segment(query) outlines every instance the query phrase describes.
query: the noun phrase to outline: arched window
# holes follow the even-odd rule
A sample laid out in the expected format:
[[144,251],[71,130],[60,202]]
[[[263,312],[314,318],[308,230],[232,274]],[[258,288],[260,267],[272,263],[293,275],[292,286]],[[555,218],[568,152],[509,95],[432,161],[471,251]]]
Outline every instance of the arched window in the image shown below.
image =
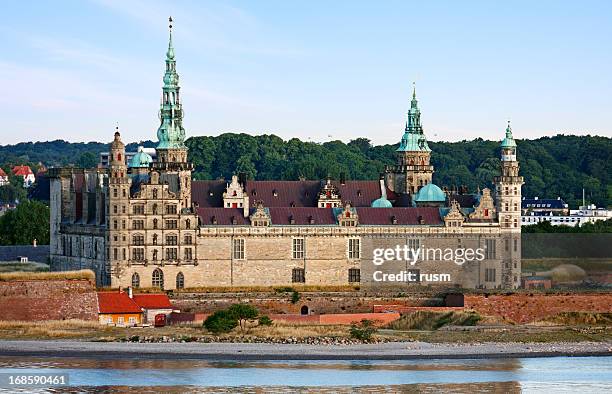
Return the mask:
[[190,229],[190,223],[191,225],[190,219],[187,219],[185,223],[186,223],[186,229]]
[[122,157],[121,153],[118,153],[117,158],[118,161],[121,161]]
[[156,218],[154,219],[153,220],[153,228],[156,229],[158,228],[158,219]]
[[157,234],[153,234],[152,241],[153,245],[157,245],[157,244],[158,235]]
[[176,288],[179,289],[183,289],[184,287],[184,276],[182,272],[179,272],[176,277]]
[[139,288],[140,286],[140,278],[138,273],[134,273],[132,276],[132,281],[131,279],[132,287],[135,288]]
[[153,214],[157,214],[158,207],[157,204],[153,204],[152,208],[152,212]]
[[152,276],[152,287],[158,287],[163,290],[164,284],[164,276],[162,271],[158,268],[157,268],[153,271]]

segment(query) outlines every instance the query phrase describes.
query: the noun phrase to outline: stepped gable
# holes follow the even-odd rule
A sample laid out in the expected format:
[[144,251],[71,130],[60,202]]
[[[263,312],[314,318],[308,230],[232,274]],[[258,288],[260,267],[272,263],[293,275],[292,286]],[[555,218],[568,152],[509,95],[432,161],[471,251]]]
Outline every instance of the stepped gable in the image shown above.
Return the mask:
[[409,208],[381,208],[359,207],[356,208],[359,219],[359,225],[389,225],[393,224],[393,218],[395,217],[397,225],[418,225],[420,216],[424,225],[444,225],[440,215],[439,208],[433,207]]

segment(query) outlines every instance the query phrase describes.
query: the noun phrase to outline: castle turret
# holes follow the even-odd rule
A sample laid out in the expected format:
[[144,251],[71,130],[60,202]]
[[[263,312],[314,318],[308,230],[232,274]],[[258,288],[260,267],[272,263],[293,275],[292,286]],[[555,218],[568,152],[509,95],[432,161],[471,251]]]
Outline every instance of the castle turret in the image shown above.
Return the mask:
[[517,145],[513,137],[509,121],[505,136],[501,144],[501,175],[496,177],[494,181],[496,188],[496,209],[498,216],[505,250],[502,271],[502,287],[507,288],[515,288],[520,285],[521,257],[521,241],[520,237],[521,229],[521,187],[524,183],[523,177],[519,175],[519,164],[517,160]]
[[401,140],[400,145],[396,151],[398,161],[396,166],[392,169],[387,169],[386,179],[388,188],[397,193],[416,194],[422,187],[431,183],[434,170],[432,165],[430,164],[431,152],[426,139],[421,122],[421,115],[416,96],[416,89],[413,85],[413,93],[410,108],[407,114],[407,119],[404,133]]
[[121,139],[118,128],[116,128],[113,141],[110,147],[109,183],[106,201],[108,202],[107,208],[108,216],[107,226],[109,235],[108,239],[109,263],[110,267],[107,267],[107,271],[116,276],[120,276],[120,269],[128,259],[129,222],[128,220],[130,184],[130,180],[127,173],[127,168],[125,154],[125,146]]

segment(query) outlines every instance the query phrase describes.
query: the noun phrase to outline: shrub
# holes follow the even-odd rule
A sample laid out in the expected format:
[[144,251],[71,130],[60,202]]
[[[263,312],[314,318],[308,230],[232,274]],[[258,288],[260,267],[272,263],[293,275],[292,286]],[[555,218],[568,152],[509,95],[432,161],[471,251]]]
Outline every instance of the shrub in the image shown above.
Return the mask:
[[232,315],[238,322],[242,331],[246,330],[246,325],[247,321],[256,319],[259,314],[257,309],[251,305],[245,304],[234,304],[227,309],[228,313]]
[[292,296],[291,300],[292,304],[296,304],[300,299],[301,298],[299,292],[293,289]]
[[216,333],[225,333],[229,332],[233,329],[238,325],[238,321],[236,317],[227,310],[220,310],[215,312],[206,319],[203,324],[206,329],[211,332]]
[[266,315],[259,317],[259,325],[262,326],[271,326],[273,322],[267,315]]
[[352,323],[350,330],[350,335],[352,338],[364,341],[369,341],[372,339],[372,335],[376,333],[377,330],[372,320],[363,319],[360,323]]

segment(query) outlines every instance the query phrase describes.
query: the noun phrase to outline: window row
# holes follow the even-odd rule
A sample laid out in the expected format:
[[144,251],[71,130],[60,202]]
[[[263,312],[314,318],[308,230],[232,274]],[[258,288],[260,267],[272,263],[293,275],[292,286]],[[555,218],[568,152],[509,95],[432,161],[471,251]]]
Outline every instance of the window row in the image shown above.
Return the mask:
[[[164,289],[164,272],[158,268],[153,271],[151,278],[151,282],[152,286],[157,288]],[[185,288],[185,277],[183,273],[179,272],[175,278],[175,289],[181,289]],[[139,273],[133,273],[131,280],[131,284],[133,288],[139,288],[141,285],[141,281]]]
[[[306,274],[305,269],[301,268],[293,268],[292,271],[292,283],[305,283],[306,279]],[[352,268],[348,270],[348,283],[360,283],[360,269],[356,268]]]
[[[137,246],[141,246],[145,245],[145,238],[143,234],[136,234],[132,236],[132,245]],[[165,245],[178,245],[178,236],[175,234],[169,234],[171,235],[166,235],[165,240]],[[193,244],[193,237],[190,233],[183,236],[183,244],[188,245]],[[151,241],[152,245],[159,245],[159,235],[154,233],[151,237]]]
[[[347,258],[355,260],[361,258],[361,244],[359,238],[349,238],[347,244]],[[239,260],[243,260],[246,258],[245,249],[245,239],[241,238],[236,238],[232,240],[232,259]],[[293,259],[305,259],[305,238],[292,238],[292,244],[291,255]]]

